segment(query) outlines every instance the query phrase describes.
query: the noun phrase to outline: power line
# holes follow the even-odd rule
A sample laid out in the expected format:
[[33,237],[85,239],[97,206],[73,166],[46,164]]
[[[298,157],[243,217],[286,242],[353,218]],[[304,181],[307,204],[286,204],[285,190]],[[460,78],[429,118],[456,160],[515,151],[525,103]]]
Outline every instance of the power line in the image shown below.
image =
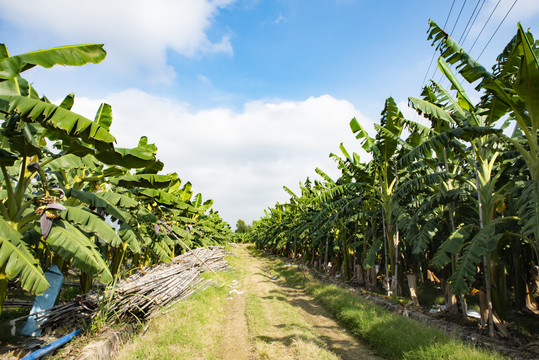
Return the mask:
[[[424,85],[431,67],[434,59],[437,52],[437,49],[434,50],[434,51],[427,70],[423,80],[422,82],[422,86]],[[453,1],[448,14],[445,21],[443,28],[445,29],[446,26],[452,12],[455,2],[455,0],[453,0]]]
[[477,58],[478,61],[479,59],[485,50],[488,46],[491,41],[494,37],[496,33],[503,23],[511,11],[518,0],[515,0],[514,2],[503,18],[498,26],[492,35],[483,49]]
[[458,15],[455,23],[452,30],[451,31],[449,35],[452,36],[453,33],[458,23],[463,10],[467,2],[467,0],[465,0]]
[[[478,61],[492,40],[503,23],[518,1],[519,0],[515,0],[500,22],[481,51],[479,55],[476,59]],[[495,12],[501,1],[502,0],[498,0],[496,5],[491,12],[489,16],[468,52],[470,54],[475,45]],[[458,43],[462,46],[461,40],[462,40],[464,36],[464,42],[468,35],[473,25],[468,28],[469,20],[460,39]],[[483,5],[482,3],[480,9],[477,13],[473,22],[475,22],[486,0],[483,0]],[[479,4],[479,0],[470,18],[471,19],[474,15],[476,9]],[[440,77],[439,83],[441,82],[443,77],[443,73]],[[456,26],[456,22],[452,30],[453,31]],[[466,33],[465,37],[464,34]],[[462,7],[461,10],[462,13]]]
[[487,0],[483,0],[479,9],[476,14],[474,19],[465,36],[464,37],[463,42],[461,43],[461,47],[463,45],[467,38],[477,19],[486,1]]
[[[461,16],[463,10],[467,2],[467,0],[465,0],[461,8],[454,25],[453,28],[449,34],[449,36],[452,36],[454,29],[455,31],[456,26],[458,23]],[[436,74],[436,70],[438,69],[435,68],[431,76],[431,79]],[[441,81],[441,77],[440,79],[439,83]],[[443,77],[443,74],[442,75]]]
[[474,17],[476,11],[481,1],[482,0],[478,0],[476,5],[467,23],[461,36],[458,41],[458,42],[462,47],[462,42],[461,42],[467,30],[470,23]]
[[491,18],[493,14],[497,8],[501,1],[502,0],[498,0],[497,4],[496,5],[490,14],[482,29],[481,30],[476,39],[470,48],[468,52],[469,53],[471,52],[479,38],[483,32]]

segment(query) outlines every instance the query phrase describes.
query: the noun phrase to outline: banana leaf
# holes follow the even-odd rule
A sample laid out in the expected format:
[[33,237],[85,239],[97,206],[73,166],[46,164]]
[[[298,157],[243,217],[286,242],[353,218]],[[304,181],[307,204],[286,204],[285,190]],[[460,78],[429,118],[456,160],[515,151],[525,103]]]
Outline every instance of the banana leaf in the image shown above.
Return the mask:
[[36,261],[34,256],[22,238],[21,234],[17,231],[6,221],[0,216],[0,268],[6,265],[5,272],[8,279],[12,280],[18,276],[23,288],[33,294],[41,294],[50,286],[47,281],[40,266]]

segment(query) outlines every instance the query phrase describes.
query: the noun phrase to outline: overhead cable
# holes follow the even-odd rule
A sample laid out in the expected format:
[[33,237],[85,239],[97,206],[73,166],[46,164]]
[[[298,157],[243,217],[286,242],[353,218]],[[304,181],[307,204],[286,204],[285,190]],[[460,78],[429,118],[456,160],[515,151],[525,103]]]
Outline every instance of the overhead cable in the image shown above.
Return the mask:
[[[481,1],[482,0],[478,0],[470,17],[465,27],[461,36],[458,41],[458,42],[462,47],[462,42],[461,42],[469,27],[472,20]],[[484,3],[485,0],[483,0]]]
[[461,44],[459,40],[459,42],[461,46],[463,45],[467,38],[477,19],[486,1],[487,0],[483,0],[479,9],[476,14],[474,19],[473,20],[471,25],[465,35]]
[[[427,70],[423,80],[422,82],[422,86],[425,84],[428,74],[432,65],[434,59],[436,55],[437,49],[434,50],[434,51]],[[443,28],[445,29],[446,26],[452,12],[455,2],[455,0],[453,0],[453,1],[448,14],[445,21]]]
[[497,4],[496,5],[490,14],[488,18],[483,27],[479,33],[476,39],[468,51],[468,53],[470,53],[474,47],[480,37],[487,25],[491,18],[501,1],[502,0],[498,0]]
[[[453,36],[452,35],[455,29],[457,24],[458,24],[460,18],[463,10],[467,2],[467,0],[465,0],[463,3],[463,4],[458,15],[454,25],[453,28],[449,34],[449,36]],[[437,69],[435,68],[432,74],[431,78],[434,77],[435,74]],[[441,81],[441,77],[440,79],[439,83]],[[444,30],[445,32],[445,29]],[[442,75],[443,77],[443,74]]]
[[465,0],[458,15],[455,23],[452,30],[451,31],[449,35],[452,36],[453,33],[455,29],[457,24],[458,24],[460,18],[463,10],[467,2],[467,0]]
[[519,0],[515,0],[512,5],[503,18],[494,32],[479,55],[477,58],[478,61],[479,59],[485,50],[488,46],[491,41],[494,37],[496,33],[503,23],[517,2]]

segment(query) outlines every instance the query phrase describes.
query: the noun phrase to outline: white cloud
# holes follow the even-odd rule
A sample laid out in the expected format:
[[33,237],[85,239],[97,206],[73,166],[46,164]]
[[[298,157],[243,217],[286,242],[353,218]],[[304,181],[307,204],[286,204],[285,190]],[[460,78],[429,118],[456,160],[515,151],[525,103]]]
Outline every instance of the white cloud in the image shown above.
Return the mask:
[[229,37],[226,33],[220,40],[213,41],[208,38],[207,31],[220,9],[229,5],[235,0],[113,0],[97,0],[87,1],[55,0],[53,4],[42,0],[26,0],[24,1],[3,1],[0,17],[7,23],[24,29],[25,34],[32,33],[38,38],[46,39],[51,37],[58,38],[68,43],[104,43],[108,53],[106,65],[126,74],[143,74],[157,82],[167,82],[174,78],[174,71],[166,62],[166,51],[171,50],[186,56],[196,56],[209,53],[233,53]]
[[278,16],[274,21],[275,24],[279,24],[287,21],[287,20],[284,16],[282,12],[278,14]]
[[[215,208],[233,226],[239,217],[249,222],[263,215],[263,210],[279,201],[286,201],[289,197],[282,189],[283,184],[296,190],[299,181],[304,181],[307,176],[319,179],[314,170],[318,166],[335,178],[338,174],[337,166],[329,157],[330,152],[339,153],[339,144],[343,141],[349,151],[360,151],[359,141],[355,140],[348,124],[352,116],[358,118],[373,136],[375,131],[372,122],[364,117],[350,102],[336,99],[328,95],[309,98],[303,101],[257,101],[246,103],[241,111],[236,112],[225,108],[217,108],[196,112],[191,111],[187,104],[153,96],[137,89],[131,89],[119,93],[111,94],[104,100],[113,106],[114,119],[111,131],[117,138],[121,147],[134,147],[141,136],[145,135],[159,147],[158,156],[166,164],[165,172],[177,172],[183,181],[189,180],[204,197],[215,199]],[[76,99],[74,110],[92,119],[101,101],[85,99]]]

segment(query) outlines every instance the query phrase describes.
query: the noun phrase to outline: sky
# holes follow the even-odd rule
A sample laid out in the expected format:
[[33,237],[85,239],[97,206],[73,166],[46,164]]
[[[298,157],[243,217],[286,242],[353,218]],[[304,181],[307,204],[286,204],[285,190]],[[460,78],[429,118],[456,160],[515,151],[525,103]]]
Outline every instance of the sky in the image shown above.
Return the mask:
[[347,0],[102,0],[83,1],[63,0],[0,0],[0,41],[6,44],[11,55],[58,46],[89,43],[103,43],[108,55],[101,64],[76,67],[33,68],[23,74],[39,92],[58,104],[69,93],[75,93],[75,112],[93,119],[101,102],[112,105],[114,118],[111,130],[119,147],[134,147],[142,135],[159,148],[157,156],[165,163],[164,173],[177,172],[183,182],[191,181],[194,191],[214,200],[214,208],[234,228],[238,218],[250,223],[264,215],[264,209],[290,199],[283,186],[299,191],[299,181],[320,179],[314,169],[318,167],[335,179],[339,174],[336,164],[329,157],[330,152],[339,153],[339,144],[367,159],[349,127],[350,120],[355,116],[372,135],[387,97],[393,97],[407,118],[418,120],[407,106],[407,97],[419,95],[425,79],[441,80],[432,61],[434,49],[427,40],[428,20],[432,19],[447,30],[471,55],[488,68],[516,32],[518,21],[539,38],[539,0],[411,0],[403,1]]

